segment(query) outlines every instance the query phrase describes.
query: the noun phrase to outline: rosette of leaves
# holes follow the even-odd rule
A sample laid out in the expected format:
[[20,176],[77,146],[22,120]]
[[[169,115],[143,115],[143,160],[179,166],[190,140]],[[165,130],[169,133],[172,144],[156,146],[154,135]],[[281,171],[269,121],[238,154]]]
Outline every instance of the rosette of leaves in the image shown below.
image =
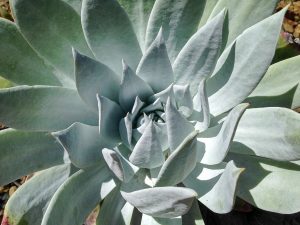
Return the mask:
[[198,205],[199,201],[216,213],[227,213],[233,209],[236,196],[262,209],[282,213],[293,213],[300,210],[299,192],[300,174],[299,160],[300,156],[299,146],[300,116],[291,109],[300,106],[298,85],[299,79],[299,56],[271,65],[285,9],[271,16],[277,1],[208,1],[187,0],[181,1],[165,0],[145,1],[85,0],[81,1],[43,0],[12,0],[11,4],[16,23],[0,19],[0,52],[8,56],[0,59],[1,74],[16,85],[11,88],[0,90],[0,121],[11,128],[0,132],[0,184],[6,184],[21,176],[35,172],[34,177],[17,190],[6,206],[3,224],[58,225],[82,224],[90,212],[100,203],[100,210],[96,223],[102,225],[142,224],[146,225],[189,224],[204,224]]

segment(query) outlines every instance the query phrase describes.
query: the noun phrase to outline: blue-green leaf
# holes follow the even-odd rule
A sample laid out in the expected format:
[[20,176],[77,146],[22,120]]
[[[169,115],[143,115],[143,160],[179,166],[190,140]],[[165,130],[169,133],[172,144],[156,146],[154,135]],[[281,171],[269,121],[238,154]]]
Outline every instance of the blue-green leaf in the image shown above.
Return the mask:
[[148,24],[146,32],[146,47],[149,47],[155,38],[160,28],[163,27],[163,34],[166,41],[167,49],[172,63],[179,52],[188,40],[193,34],[197,30],[198,24],[204,8],[205,1],[191,0],[184,0],[180,1],[176,0],[156,0],[150,15]]
[[26,84],[30,85],[39,84],[49,85],[60,86],[60,83],[55,76],[53,72],[51,67],[46,64],[33,50],[26,41],[14,23],[7,20],[0,18],[0,53],[2,57],[0,59],[0,74],[5,78],[17,84]]
[[86,39],[93,52],[99,60],[113,69],[117,74],[122,75],[122,59],[126,60],[131,67],[135,69],[142,55],[140,47],[130,21],[126,13],[122,8],[117,1],[95,0],[83,0],[82,11],[82,24]]
[[92,125],[97,125],[97,114],[87,109],[87,108],[80,98],[75,90],[60,87],[40,86],[19,86],[0,90],[0,121],[6,125],[13,128],[25,130],[44,131],[55,131],[64,129],[75,122],[80,122]]
[[64,153],[63,149],[55,140],[51,135],[47,133],[31,132],[24,132],[11,129],[8,129],[0,131],[0,170],[5,172],[0,173],[0,185],[3,185],[13,181],[25,175],[31,174],[31,173],[64,163]]
[[[228,47],[223,53],[219,59],[212,77],[207,82],[207,87],[209,98],[210,113],[216,116],[227,111],[243,101],[254,89],[258,84],[272,60],[275,51],[279,33],[280,33],[282,21],[287,9],[287,8],[258,23],[244,31],[236,40],[234,44]],[[252,45],[249,45],[249,40],[253,40]],[[259,34],[261,38],[257,39],[257,34]]]
[[41,225],[68,225],[72,224],[81,225],[89,214],[102,199],[112,190],[114,186],[109,186],[110,190],[105,190],[103,194],[103,189],[108,187],[106,186],[111,180],[110,174],[106,168],[102,165],[97,167],[91,168],[87,170],[81,170],[72,175],[57,191],[51,200],[43,218]]
[[124,199],[134,206],[141,212],[148,215],[156,217],[165,218],[171,218],[175,217],[180,216],[186,213],[190,208],[197,195],[193,190],[187,188],[179,187],[158,187],[154,188],[143,189],[129,193],[121,192]]
[[168,56],[167,50],[165,44],[163,37],[163,32],[161,28],[156,38],[147,50],[143,56],[138,66],[137,71],[137,75],[147,82],[152,88],[155,93],[159,92],[163,90],[169,86],[174,81],[172,66]]
[[118,92],[120,81],[119,77],[109,68],[105,65],[93,59],[83,55],[76,51],[74,52],[75,68],[75,72],[76,84],[78,92],[82,99],[90,106],[95,109],[97,109],[97,103],[96,94],[98,94],[114,101],[118,101]]
[[162,165],[164,161],[164,157],[162,147],[159,140],[158,134],[155,127],[154,123],[151,120],[147,126],[145,130],[140,138],[136,144],[131,155],[129,159],[131,163],[132,163],[140,168],[147,168],[149,169],[158,167]]
[[20,225],[24,224],[36,225],[40,225],[42,221],[43,216],[52,197],[56,191],[67,179],[72,173],[70,164],[66,164],[64,165],[56,166],[36,174],[36,175],[27,182],[20,187],[11,197],[7,203],[5,209],[5,217],[8,217],[9,224]]
[[191,90],[193,97],[197,91],[200,81],[210,76],[213,71],[217,61],[222,44],[223,28],[224,20],[226,11],[225,10],[221,12],[214,18],[201,28],[192,36],[179,53],[173,65],[175,78],[176,83],[181,85],[190,84]]

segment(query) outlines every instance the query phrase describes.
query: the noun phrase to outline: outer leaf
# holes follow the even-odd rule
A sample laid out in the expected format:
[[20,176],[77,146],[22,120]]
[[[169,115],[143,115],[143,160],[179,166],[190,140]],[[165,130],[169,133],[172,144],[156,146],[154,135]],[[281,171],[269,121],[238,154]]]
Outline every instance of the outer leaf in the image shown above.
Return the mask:
[[17,179],[22,176],[27,175],[40,170],[46,169],[50,167],[64,163],[64,153],[62,148],[55,140],[50,134],[46,133],[30,132],[26,132],[18,131],[11,129],[7,129],[0,132],[0,170],[5,172],[0,172],[0,184],[1,186]]
[[126,202],[121,196],[119,188],[116,187],[105,199],[101,206],[101,208],[100,213],[97,218],[97,225],[115,225],[113,224],[120,225],[125,225],[125,222],[121,211],[124,206]]
[[244,2],[237,0],[218,0],[218,1],[213,10],[210,16],[212,18],[225,8],[228,9],[229,21],[229,31],[228,44],[232,43],[233,40],[246,29],[251,26],[255,24],[269,16],[272,15],[275,9],[278,2],[277,0],[263,1],[259,0],[255,0]]
[[214,18],[201,28],[192,36],[179,53],[173,65],[175,78],[176,83],[182,85],[186,84],[190,84],[192,96],[196,94],[200,81],[207,77],[209,77],[213,71],[216,64],[219,53],[222,43],[222,33],[226,10],[221,12]]
[[88,110],[83,103],[75,90],[60,87],[40,86],[20,86],[12,88],[0,90],[0,121],[11,128],[39,131],[54,131],[63,129],[69,126],[76,121],[92,125],[97,124],[97,114]]
[[[200,138],[196,139],[202,143],[202,147],[206,149],[203,157],[201,163],[209,165],[213,165],[221,163],[225,158],[230,146],[237,128],[239,121],[249,104],[245,103],[237,106],[232,110],[227,117],[222,125],[222,127],[218,134],[214,137],[208,138]],[[209,132],[211,131],[206,131]]]
[[184,45],[192,35],[197,29],[198,24],[204,8],[205,1],[200,2],[196,0],[157,0],[155,3],[150,15],[147,29],[146,34],[146,46],[149,47],[155,38],[161,26],[162,26],[164,31],[163,33],[165,38],[168,51],[172,63],[174,61],[177,55]]
[[128,112],[131,111],[132,106],[133,106],[137,96],[138,96],[140,100],[145,101],[152,95],[154,94],[152,89],[151,88],[146,82],[136,75],[132,69],[123,61],[123,76],[120,87],[119,96],[119,100],[120,104],[124,110]]
[[[261,96],[274,96],[283,94],[292,89],[295,85],[299,84],[300,78],[299,64],[300,62],[300,55],[292,58],[282,61],[271,66],[270,67],[265,75],[259,84],[250,96],[250,97]],[[300,107],[300,90],[299,85],[294,96],[293,101],[292,108]]]
[[241,172],[245,169],[237,168],[231,160],[225,167],[224,172],[221,168],[225,166],[219,165],[211,168],[202,168],[199,163],[193,173],[183,182],[186,186],[193,189],[197,192],[199,201],[200,201],[211,210],[216,213],[227,213],[231,211],[234,205],[235,194],[237,181]]
[[163,31],[161,28],[156,38],[143,56],[138,66],[137,71],[137,75],[147,82],[152,88],[155,93],[162,91],[170,85],[174,80],[173,76],[173,72],[171,63],[169,59],[165,43],[163,37]]
[[19,31],[15,24],[7,20],[0,18],[0,53],[2,56],[0,59],[0,74],[5,78],[15,83],[20,84],[26,84],[30,85],[39,84],[53,85],[60,86],[60,83],[57,79],[53,73],[52,68],[45,64],[45,62],[36,54],[23,37]]
[[81,54],[75,51],[74,53],[75,65],[75,70],[76,84],[78,92],[81,97],[87,104],[97,110],[97,103],[96,94],[106,97],[114,101],[118,101],[118,93],[119,85],[120,81],[118,76],[109,68],[105,65],[99,62]]
[[[272,60],[275,51],[279,33],[281,28],[281,25],[286,9],[285,9],[260,22],[249,28],[238,37],[235,44],[227,48],[223,53],[218,61],[213,77],[208,80],[207,87],[210,96],[209,98],[210,112],[215,116],[227,111],[244,100],[253,90],[259,82],[267,69]],[[249,45],[249,40],[255,40],[253,45]],[[260,36],[259,40],[256,40],[258,32]]]
[[68,153],[71,161],[76,167],[81,168],[86,168],[98,164],[103,158],[101,157],[100,150],[105,147],[112,147],[111,144],[107,143],[105,139],[101,138],[99,134],[99,130],[97,126],[91,126],[79,123],[74,123],[68,128],[64,130],[58,132],[52,133]]
[[122,70],[122,59],[125,59],[132,68],[136,68],[139,60],[142,54],[136,37],[131,24],[127,15],[117,1],[95,0],[83,0],[82,10],[82,14],[81,16],[83,29],[88,43],[94,53],[99,60],[112,68],[117,74],[121,74]]
[[139,42],[142,50],[143,52],[145,49],[145,39],[146,29],[151,10],[154,4],[155,0],[129,0],[131,1],[125,0],[117,0],[126,11],[130,19]]
[[236,153],[255,155],[269,158],[281,161],[292,161],[300,159],[300,148],[299,150],[300,142],[300,115],[292,110],[281,108],[259,108],[257,109],[249,109],[242,118],[237,129],[234,139],[236,143],[232,146],[231,151],[238,152]]
[[206,24],[208,19],[209,19],[209,17],[214,8],[218,1],[219,0],[206,0],[205,3],[205,7],[203,11],[199,25],[199,28]]
[[171,151],[174,151],[182,142],[194,129],[193,125],[181,115],[173,105],[170,100],[171,99],[168,99],[165,112],[166,112],[166,116],[167,130],[169,143]]
[[155,188],[150,188],[137,191],[129,193],[121,192],[123,198],[138,209],[141,212],[148,215],[156,217],[166,218],[170,218],[180,216],[186,213],[191,207],[194,200],[197,195],[193,190],[187,188],[177,187],[159,187]]
[[147,125],[147,126],[144,132],[141,137],[136,144],[131,155],[129,159],[131,163],[132,163],[140,168],[149,168],[149,169],[161,166],[162,165],[164,161],[164,157],[163,152],[156,129],[152,121]]
[[56,191],[59,187],[72,173],[71,168],[69,163],[65,165],[57,166],[41,172],[36,175],[18,189],[11,197],[6,205],[5,212],[5,217],[7,217],[10,224],[18,225],[25,224],[36,225],[40,225],[42,220],[43,215],[47,208],[49,202]]
[[53,0],[49,1],[45,0],[11,0],[11,4],[17,24],[25,37],[36,50],[56,68],[61,72],[65,74],[66,78],[74,79],[74,66],[71,48],[73,47],[86,54],[90,54],[90,51],[85,41],[80,22],[80,18],[74,9],[66,3],[60,0]]
[[114,143],[115,142],[119,142],[120,140],[119,127],[119,123],[121,119],[124,114],[120,106],[116,103],[102,96],[97,95],[98,104],[99,112],[99,130],[101,138],[102,138],[108,142]]
[[[91,168],[85,171],[81,170],[72,175],[58,190],[55,194],[51,200],[43,218],[41,225],[68,225],[72,224],[77,225],[81,225],[84,221],[88,215],[95,207],[105,196],[101,194],[101,190],[106,186],[104,185],[111,180],[109,173],[102,164],[102,166]],[[69,207],[70,204],[73,207]]]
[[178,184],[181,182],[192,172],[196,165],[197,161],[197,151],[196,138],[197,132],[193,132],[193,133],[189,135],[173,153],[168,157],[166,161],[163,165],[158,175],[157,179],[156,186],[170,186]]
[[237,187],[237,195],[241,198],[254,205],[255,206],[264,210],[285,214],[289,214],[299,212],[300,208],[299,193],[300,177],[300,166],[287,162],[278,162],[270,160],[254,157],[237,154],[231,154],[229,158],[234,160],[238,166],[246,168],[245,172],[242,174]]

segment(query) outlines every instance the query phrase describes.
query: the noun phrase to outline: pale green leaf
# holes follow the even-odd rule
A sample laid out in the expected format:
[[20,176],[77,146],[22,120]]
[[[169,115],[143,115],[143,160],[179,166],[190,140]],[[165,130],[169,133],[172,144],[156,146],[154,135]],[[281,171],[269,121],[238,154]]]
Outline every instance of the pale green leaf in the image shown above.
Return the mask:
[[84,33],[88,43],[96,57],[102,62],[107,65],[120,75],[122,74],[122,59],[124,59],[131,67],[135,69],[142,55],[137,38],[135,34],[130,21],[126,13],[117,1],[95,0],[83,0],[81,17]]
[[64,153],[63,149],[55,140],[51,135],[47,133],[31,132],[24,132],[11,129],[8,129],[0,131],[0,170],[5,172],[0,173],[0,186],[7,184],[21,177],[32,173],[41,170],[64,163]]
[[193,190],[187,188],[179,187],[157,187],[155,188],[151,188],[135,191],[130,193],[122,192],[121,193],[124,199],[137,208],[141,212],[148,215],[156,217],[165,218],[171,218],[175,217],[180,216],[186,213],[190,208],[197,195]]
[[60,87],[40,86],[19,86],[0,90],[0,121],[6,125],[13,128],[25,130],[44,131],[55,131],[64,129],[75,122],[80,122],[92,125],[97,125],[97,114],[87,109],[75,90]]

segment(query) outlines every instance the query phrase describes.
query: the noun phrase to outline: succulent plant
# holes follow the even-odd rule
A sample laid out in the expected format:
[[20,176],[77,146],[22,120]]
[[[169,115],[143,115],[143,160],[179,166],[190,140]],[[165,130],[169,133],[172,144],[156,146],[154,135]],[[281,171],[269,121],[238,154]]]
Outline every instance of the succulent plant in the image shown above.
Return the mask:
[[233,209],[236,196],[262,209],[282,213],[291,213],[299,211],[300,160],[300,116],[292,109],[300,106],[298,83],[300,79],[299,67],[300,57],[291,58],[270,66],[275,50],[285,9],[271,16],[277,1],[199,0],[164,0],[148,1],[82,0],[52,0],[10,0],[16,23],[0,19],[0,52],[6,58],[0,58],[0,71],[2,76],[14,83],[14,87],[0,90],[0,122],[11,128],[0,131],[0,184],[6,184],[21,176],[35,172],[35,176],[17,190],[7,204],[2,225],[58,225],[82,224],[90,212],[100,203],[100,213],[97,219],[99,225],[130,225],[204,224],[198,204],[200,202],[216,213],[227,213]]

